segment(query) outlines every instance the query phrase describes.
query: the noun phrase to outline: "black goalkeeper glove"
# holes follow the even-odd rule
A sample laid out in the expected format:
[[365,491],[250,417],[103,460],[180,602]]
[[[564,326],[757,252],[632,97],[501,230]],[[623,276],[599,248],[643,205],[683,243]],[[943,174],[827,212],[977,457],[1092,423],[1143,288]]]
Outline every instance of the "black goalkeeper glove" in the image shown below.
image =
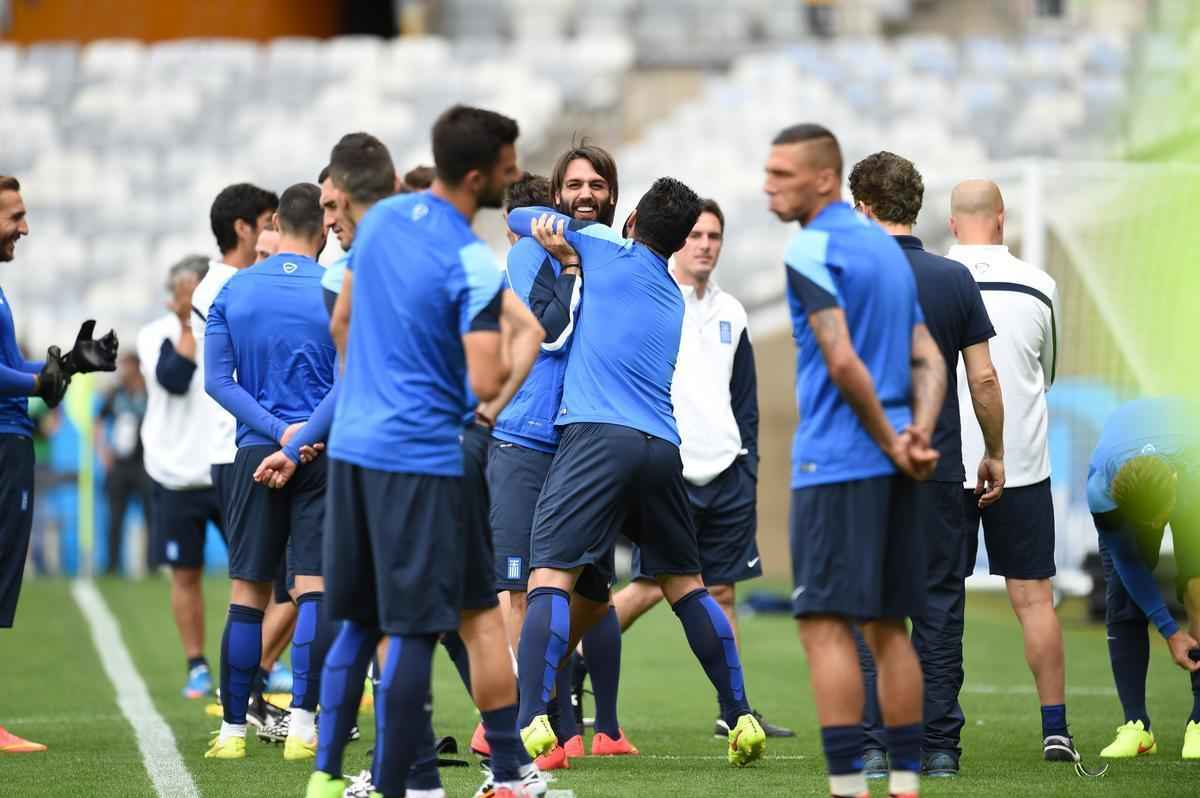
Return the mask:
[[115,372],[118,347],[118,339],[112,330],[98,340],[92,340],[95,324],[95,320],[87,320],[82,324],[73,348],[62,360],[63,369],[68,376],[80,373],[89,373],[99,371]]
[[48,350],[45,364],[40,373],[36,375],[36,389],[34,395],[43,399],[50,408],[57,407],[65,395],[70,382],[70,375],[63,369],[63,359],[59,347],[51,346]]

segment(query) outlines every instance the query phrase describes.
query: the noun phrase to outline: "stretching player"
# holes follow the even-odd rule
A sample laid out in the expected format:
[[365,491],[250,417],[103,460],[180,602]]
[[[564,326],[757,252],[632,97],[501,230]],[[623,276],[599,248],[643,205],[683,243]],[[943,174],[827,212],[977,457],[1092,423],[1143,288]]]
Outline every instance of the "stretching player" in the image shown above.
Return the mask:
[[[58,347],[49,347],[46,361],[27,361],[18,347],[11,307],[0,289],[0,629],[12,628],[24,571],[32,526],[34,476],[33,423],[28,414],[28,396],[39,396],[53,409],[62,401],[73,373],[116,370],[117,340],[111,332],[99,341],[90,340],[94,322],[85,322],[73,349],[63,357]],[[15,177],[0,175],[0,263],[13,261],[17,241],[30,232],[20,191],[20,183]],[[27,753],[46,751],[46,746],[18,737],[0,726],[0,753]]]
[[[690,506],[696,527],[704,584],[727,618],[741,651],[736,615],[736,583],[762,575],[756,536],[756,502],[758,455],[758,413],[756,372],[746,313],[739,300],[721,289],[712,278],[721,253],[725,224],[723,212],[714,200],[705,199],[701,213],[683,248],[675,256],[671,274],[684,292],[685,314],[679,353],[672,385],[672,401],[681,439],[680,449]],[[640,550],[635,549],[632,582],[613,597],[623,631],[663,599],[658,583],[640,573]],[[768,737],[792,737],[795,732],[769,723],[754,712]],[[724,739],[730,730],[723,719],[718,716],[713,735]]]
[[785,255],[789,302],[797,348],[797,393],[801,418],[793,445],[791,542],[795,583],[792,602],[807,656],[833,796],[865,796],[863,711],[864,687],[851,625],[858,621],[878,667],[881,702],[891,769],[889,791],[894,797],[918,794],[922,736],[922,674],[904,620],[924,613],[926,564],[917,522],[918,497],[914,480],[930,476],[939,455],[928,446],[945,392],[946,372],[939,352],[924,323],[912,270],[896,242],[841,201],[842,155],[834,134],[819,125],[801,123],[777,134],[766,167],[765,189],[776,217],[801,224]]
[[315,260],[325,242],[317,186],[299,183],[285,191],[274,219],[280,231],[280,253],[230,279],[210,307],[206,329],[206,390],[239,421],[227,516],[232,587],[229,611],[222,645],[221,674],[224,722],[206,757],[232,759],[245,757],[246,710],[261,658],[263,612],[271,598],[272,582],[285,555],[299,613],[293,636],[293,703],[283,758],[296,761],[316,756],[316,716],[321,668],[334,630],[323,609],[324,587],[321,566],[321,537],[324,510],[325,460],[319,460],[303,469],[281,494],[253,482],[251,476],[265,455],[287,444],[332,388],[335,354],[317,288],[323,270]]
[[[518,654],[522,736],[529,754],[540,757],[558,744],[545,709],[554,688],[555,672],[587,629],[607,614],[613,573],[613,548],[622,530],[642,546],[643,570],[657,580],[682,623],[694,653],[719,693],[723,719],[730,726],[728,759],[742,766],[762,756],[766,737],[747,704],[740,661],[728,621],[703,586],[694,525],[689,510],[670,391],[684,313],[683,297],[667,269],[667,258],[683,246],[701,211],[700,198],[678,181],[663,177],[640,199],[631,226],[633,240],[624,240],[604,224],[583,222],[543,209],[518,209],[508,215],[509,228],[522,236],[536,235],[545,249],[563,263],[579,259],[589,282],[564,379],[563,397],[557,422],[563,434],[536,507],[532,535],[528,603]],[[589,614],[581,617],[570,599],[572,590],[587,599]]]
[[[333,150],[330,169],[339,202],[355,225],[354,246],[332,321],[344,367],[330,441],[329,573],[332,614],[344,621],[328,661],[317,769],[308,785],[309,798],[341,795],[343,738],[356,713],[367,665],[382,632],[390,642],[377,699],[377,744],[373,782],[381,796],[403,795],[411,765],[428,749],[431,655],[438,636],[459,627],[469,653],[473,696],[481,711],[492,756],[493,793],[504,798],[529,795],[521,780],[531,770],[516,731],[516,694],[501,616],[495,606],[463,613],[469,540],[479,532],[464,522],[462,420],[469,410],[465,385],[484,403],[500,396],[513,369],[500,334],[500,306],[518,301],[503,290],[501,272],[469,225],[479,207],[498,207],[506,187],[516,179],[516,122],[492,112],[456,105],[437,119],[432,138],[438,177],[430,191],[385,199],[365,213],[363,193],[395,171],[372,169],[371,149],[348,137]],[[457,523],[458,534],[446,534],[448,518]]]
[[[1178,398],[1136,400],[1120,407],[1105,424],[1089,466],[1087,490],[1089,507],[1096,525],[1106,582],[1106,619],[1108,647],[1114,679],[1126,722],[1118,728],[1116,739],[1100,753],[1105,758],[1129,758],[1158,752],[1146,704],[1146,680],[1150,654],[1147,621],[1152,621],[1165,640],[1174,663],[1190,673],[1193,704],[1184,735],[1182,759],[1200,759],[1200,611],[1200,433],[1198,408]],[[1165,527],[1169,522],[1173,536],[1177,595],[1186,607],[1189,629],[1182,629],[1167,609],[1154,576]]]
[[[584,282],[577,259],[561,264],[530,236],[517,241],[509,252],[506,272],[509,284],[539,319],[547,334],[535,370],[510,407],[498,420],[494,436],[500,441],[489,460],[488,479],[492,489],[492,525],[496,535],[496,585],[507,593],[509,634],[515,652],[525,615],[531,532],[535,507],[560,438],[555,422],[559,410],[572,333],[577,320]],[[582,638],[584,653],[590,663],[597,710],[592,755],[621,755],[638,753],[621,731],[616,710],[621,641],[616,615],[606,599],[600,606],[577,594],[572,597],[572,611],[588,617],[589,630]],[[551,180],[553,202],[560,212],[580,221],[612,225],[619,189],[616,163],[606,150],[584,143],[565,152],[557,161]],[[539,769],[548,770],[569,766],[569,758],[584,755],[582,732],[571,701],[572,664],[570,659],[556,674],[556,702],[551,700],[547,714],[553,717],[556,735],[564,743],[538,758]],[[533,204],[527,201],[511,205],[508,210]]]
[[[946,255],[965,264],[978,283],[990,318],[997,328],[990,348],[1003,392],[1004,414],[1005,491],[1001,499],[988,507],[982,504],[973,484],[965,481],[963,494],[969,563],[975,563],[981,519],[991,574],[1003,575],[1010,601],[1022,629],[1026,660],[1033,674],[1041,708],[1044,759],[1072,761],[1077,757],[1068,730],[1065,701],[1065,657],[1061,627],[1054,608],[1050,578],[1056,573],[1054,514],[1047,435],[1048,409],[1045,395],[1054,381],[1057,352],[1056,283],[1048,274],[1015,258],[1003,244],[1005,212],[1000,189],[989,180],[971,180],[958,184],[952,192],[950,228],[958,242]],[[959,403],[964,461],[969,467],[982,460],[991,444],[985,446],[980,425],[976,423],[973,403],[966,397],[967,380],[959,380]]]

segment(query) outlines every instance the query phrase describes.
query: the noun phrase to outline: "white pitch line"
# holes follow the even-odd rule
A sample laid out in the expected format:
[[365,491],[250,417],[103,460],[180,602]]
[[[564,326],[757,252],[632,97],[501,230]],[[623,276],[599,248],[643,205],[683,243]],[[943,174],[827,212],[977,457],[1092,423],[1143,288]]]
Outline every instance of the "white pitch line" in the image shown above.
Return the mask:
[[117,694],[117,702],[122,713],[133,728],[146,770],[160,798],[199,798],[199,792],[179,753],[173,733],[163,717],[158,713],[123,641],[117,621],[91,580],[76,580],[72,586],[72,596],[88,623],[102,665]]
[[[1036,689],[1033,685],[1003,686],[981,684],[975,685],[968,683],[962,687],[962,693],[989,695],[1027,695],[1036,693]],[[1070,695],[1085,697],[1108,697],[1117,695],[1115,688],[1109,687],[1073,687],[1068,685],[1066,693]]]

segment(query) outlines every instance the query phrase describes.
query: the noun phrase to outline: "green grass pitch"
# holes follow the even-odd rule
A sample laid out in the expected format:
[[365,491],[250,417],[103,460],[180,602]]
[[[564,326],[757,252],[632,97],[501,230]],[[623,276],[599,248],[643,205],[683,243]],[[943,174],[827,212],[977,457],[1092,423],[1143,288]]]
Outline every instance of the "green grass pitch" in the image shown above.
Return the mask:
[[[569,771],[559,771],[553,789],[573,790],[577,798],[828,795],[804,658],[790,618],[756,617],[742,620],[748,688],[754,705],[773,720],[797,728],[796,740],[769,741],[767,760],[739,771],[725,764],[723,744],[710,736],[715,710],[714,696],[669,610],[659,607],[633,628],[625,638],[620,718],[642,757],[576,760]],[[14,630],[0,633],[0,723],[51,748],[46,754],[0,757],[0,795],[152,798],[155,794],[145,770],[131,728],[104,673],[85,622],[63,581],[30,581],[25,587]],[[1150,707],[1161,751],[1157,757],[1114,763],[1105,779],[1083,780],[1068,766],[1041,763],[1038,705],[1024,661],[1018,627],[1001,595],[971,594],[968,613],[963,774],[954,780],[925,780],[923,790],[931,796],[1200,796],[1200,763],[1181,763],[1179,751],[1191,697],[1187,677],[1169,662],[1163,644],[1152,631],[1153,658],[1149,681]],[[152,579],[132,582],[102,581],[99,587],[121,624],[122,635],[159,711],[173,729],[186,764],[203,796],[302,796],[309,766],[283,762],[281,748],[249,741],[246,761],[222,762],[203,760],[208,734],[219,722],[204,713],[203,705],[180,697],[184,665],[170,615],[166,582]],[[1081,601],[1061,607],[1068,648],[1069,720],[1078,745],[1092,767],[1121,719],[1108,668],[1103,627],[1083,623]],[[435,671],[435,724],[438,735],[454,735],[464,751],[477,718],[444,652],[438,653]],[[216,667],[227,586],[220,579],[207,581],[209,658]],[[480,780],[476,767],[441,771],[449,796],[471,796]],[[366,767],[373,715],[363,715],[364,739],[347,749],[347,770]],[[871,795],[887,795],[884,784],[875,784]]]

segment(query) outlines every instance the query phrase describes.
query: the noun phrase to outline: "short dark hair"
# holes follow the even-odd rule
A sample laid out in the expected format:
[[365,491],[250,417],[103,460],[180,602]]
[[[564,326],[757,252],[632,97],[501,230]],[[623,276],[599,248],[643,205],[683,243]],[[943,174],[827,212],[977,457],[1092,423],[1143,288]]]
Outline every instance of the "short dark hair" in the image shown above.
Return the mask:
[[710,198],[701,198],[701,214],[705,213],[709,213],[713,215],[718,219],[722,233],[724,232],[725,222],[725,217],[720,207],[716,201]]
[[0,192],[9,191],[20,192],[20,183],[16,177],[7,175],[0,175]]
[[611,225],[619,195],[619,185],[617,168],[615,160],[607,150],[592,144],[585,138],[578,144],[571,147],[557,159],[550,178],[553,192],[561,193],[569,165],[576,160],[582,159],[588,161],[598,174],[608,183],[611,196],[611,206],[606,209],[598,209],[600,221],[607,225]]
[[514,144],[519,134],[519,129],[516,121],[499,113],[469,106],[454,105],[439,116],[432,129],[432,146],[437,177],[448,186],[456,186],[473,170],[488,171],[496,164],[503,146]]
[[874,217],[883,222],[904,225],[914,225],[922,206],[924,187],[922,177],[912,162],[889,151],[881,151],[865,157],[852,168],[849,178],[849,186],[855,201],[870,207]]
[[287,188],[281,196],[278,211],[278,224],[281,233],[293,235],[306,239],[320,238],[326,232],[323,223],[323,209],[320,204],[320,187],[311,183],[298,183]]
[[546,177],[527,172],[520,178],[506,189],[503,205],[505,212],[524,207],[551,207],[553,202],[551,182]]
[[241,220],[252,226],[256,225],[259,216],[264,212],[277,210],[279,203],[278,197],[275,193],[248,183],[237,183],[229,186],[222,190],[213,201],[210,212],[210,223],[219,251],[224,255],[237,247],[238,241],[235,224],[237,220]]
[[694,191],[681,182],[668,176],[657,179],[638,202],[635,232],[635,238],[665,256],[669,256],[683,247],[701,212],[703,202]]
[[329,175],[336,187],[347,194],[352,202],[362,205],[370,205],[395,193],[395,168],[388,149],[379,139],[365,132],[345,134],[333,148],[330,156]]
[[436,176],[436,171],[433,166],[423,165],[418,165],[405,173],[402,182],[402,191],[406,191],[411,192],[425,190],[431,186]]
[[836,175],[840,178],[843,172],[843,161],[839,143],[836,137],[827,127],[814,123],[800,123],[786,128],[779,132],[772,142],[772,146],[809,142],[819,142],[825,144],[822,153],[827,161],[827,166],[835,171]]
[[330,174],[330,169],[329,165],[322,168],[318,176],[317,181],[318,185],[322,184],[329,178]]

